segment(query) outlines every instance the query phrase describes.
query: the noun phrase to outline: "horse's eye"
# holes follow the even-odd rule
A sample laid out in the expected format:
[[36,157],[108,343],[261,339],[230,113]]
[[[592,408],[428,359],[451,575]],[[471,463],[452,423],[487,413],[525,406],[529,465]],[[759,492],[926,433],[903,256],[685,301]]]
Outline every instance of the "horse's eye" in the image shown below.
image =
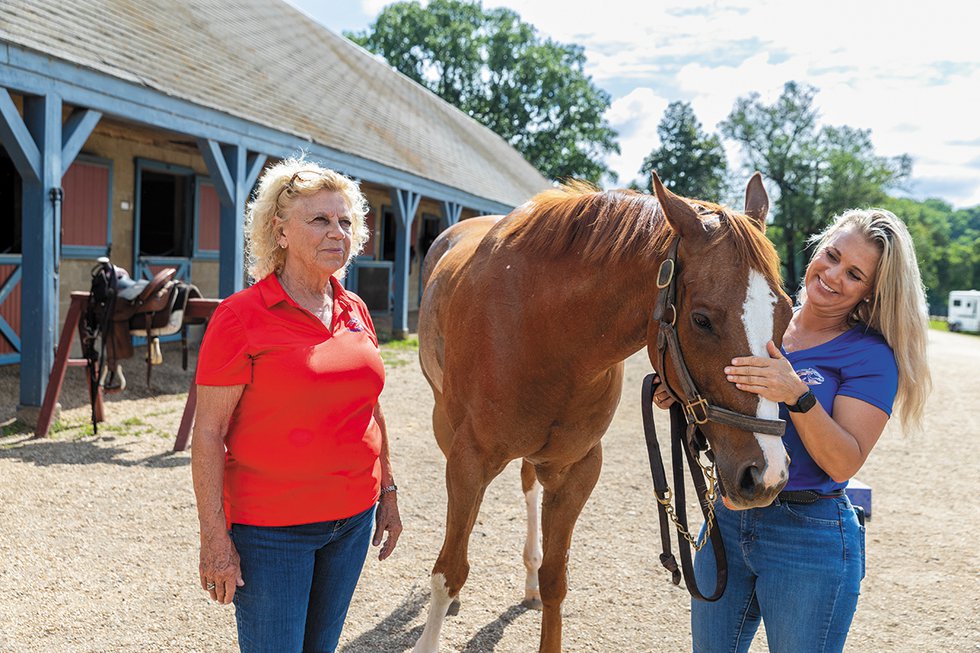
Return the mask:
[[692,320],[697,327],[703,330],[707,331],[711,331],[711,323],[709,319],[702,314],[698,313],[692,313]]

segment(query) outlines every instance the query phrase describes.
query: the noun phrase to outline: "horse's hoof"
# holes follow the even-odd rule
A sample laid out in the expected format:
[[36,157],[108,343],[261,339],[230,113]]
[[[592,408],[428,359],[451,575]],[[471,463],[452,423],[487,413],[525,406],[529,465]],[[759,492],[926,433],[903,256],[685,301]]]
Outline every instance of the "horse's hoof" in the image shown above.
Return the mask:
[[526,598],[520,604],[527,609],[539,611],[543,610],[543,604],[540,598],[536,597]]
[[446,612],[447,616],[457,616],[459,613],[461,605],[459,598],[454,598],[451,602]]

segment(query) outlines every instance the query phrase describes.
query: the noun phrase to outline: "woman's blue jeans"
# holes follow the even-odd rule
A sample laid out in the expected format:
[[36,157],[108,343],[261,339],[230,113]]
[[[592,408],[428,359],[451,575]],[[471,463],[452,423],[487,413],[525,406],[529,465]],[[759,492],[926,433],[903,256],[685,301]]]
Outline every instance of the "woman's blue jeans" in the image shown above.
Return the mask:
[[[809,505],[776,501],[768,507],[732,512],[719,501],[715,509],[724,542],[728,566],[727,588],[719,601],[712,603],[694,600],[691,609],[693,646],[694,653],[742,653],[747,652],[761,620],[764,625],[771,653],[826,653],[842,651],[856,607],[865,567],[865,533],[847,496],[821,499]],[[707,593],[715,587],[715,558],[709,543],[695,557],[695,571],[699,586]]]
[[234,597],[240,649],[242,653],[309,653],[334,652],[337,646],[351,599],[367,554],[372,531],[374,506],[347,519],[284,527],[266,527],[232,524],[231,537],[240,557],[242,575],[245,585],[237,589]]

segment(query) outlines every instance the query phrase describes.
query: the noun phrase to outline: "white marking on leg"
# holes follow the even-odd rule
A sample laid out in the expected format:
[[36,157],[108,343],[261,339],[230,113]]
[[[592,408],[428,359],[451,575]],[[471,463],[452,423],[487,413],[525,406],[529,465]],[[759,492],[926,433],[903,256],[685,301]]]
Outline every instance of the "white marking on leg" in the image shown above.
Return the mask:
[[[774,318],[774,309],[778,298],[763,275],[755,270],[750,270],[748,278],[748,283],[742,318],[750,350],[753,356],[768,357],[766,343],[773,338]],[[786,478],[788,473],[787,464],[788,458],[781,438],[765,434],[755,433],[756,439],[763,453],[765,464],[762,481],[766,487],[774,486]],[[778,403],[760,397],[756,413],[757,417],[765,419],[778,419]]]
[[447,611],[452,600],[449,593],[445,577],[442,573],[434,573],[431,577],[431,598],[428,616],[423,632],[413,649],[413,653],[438,653],[441,630]]
[[[536,480],[530,489],[525,494],[527,514],[527,535],[523,553],[524,563],[527,571],[525,589],[525,603],[532,604],[536,601],[540,602],[540,594],[538,573],[543,560],[540,523],[540,513],[542,486]],[[527,607],[536,607],[535,604]]]

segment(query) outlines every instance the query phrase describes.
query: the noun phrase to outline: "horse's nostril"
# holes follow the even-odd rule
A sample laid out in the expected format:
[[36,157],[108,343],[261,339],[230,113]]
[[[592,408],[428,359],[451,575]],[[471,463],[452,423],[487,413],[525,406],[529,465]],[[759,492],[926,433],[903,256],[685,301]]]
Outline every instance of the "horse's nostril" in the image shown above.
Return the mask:
[[762,475],[758,467],[754,465],[750,465],[745,468],[740,476],[739,482],[739,486],[745,495],[752,495],[756,493],[761,486],[762,479]]

